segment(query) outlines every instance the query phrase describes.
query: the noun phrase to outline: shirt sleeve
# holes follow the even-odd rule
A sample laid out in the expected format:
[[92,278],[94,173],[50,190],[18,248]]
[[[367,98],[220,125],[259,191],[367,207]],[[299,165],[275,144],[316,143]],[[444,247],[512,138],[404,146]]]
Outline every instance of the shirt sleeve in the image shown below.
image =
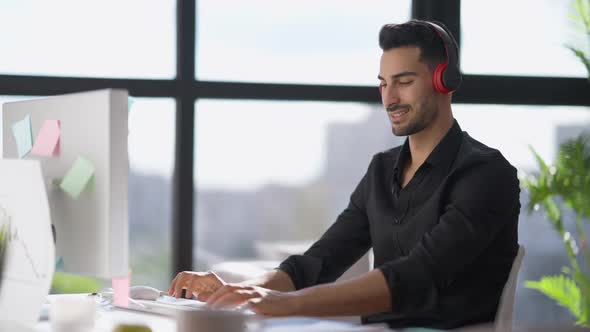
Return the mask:
[[367,171],[351,195],[348,206],[343,210],[336,220],[321,237],[318,241],[313,244],[303,255],[292,255],[282,262],[278,268],[289,275],[296,289],[300,289],[323,283],[333,282],[369,250],[371,243],[369,225],[365,207],[366,197],[368,190],[368,179],[371,175],[375,158],[374,157]]
[[505,161],[498,162],[494,161],[479,164],[456,173],[455,183],[448,193],[448,199],[444,205],[442,213],[436,226],[426,233],[408,255],[385,263],[378,267],[384,275],[390,290],[393,311],[397,313],[416,313],[435,310],[439,297],[439,291],[449,285],[460,271],[475,260],[495,238],[498,233],[508,224],[517,221],[520,208],[519,195],[520,191],[515,169]]

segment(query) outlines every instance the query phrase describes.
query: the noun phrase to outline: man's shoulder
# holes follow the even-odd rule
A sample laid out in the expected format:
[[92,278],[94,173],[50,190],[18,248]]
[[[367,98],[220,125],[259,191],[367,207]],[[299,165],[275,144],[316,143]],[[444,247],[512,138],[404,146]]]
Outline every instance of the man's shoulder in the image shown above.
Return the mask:
[[464,132],[462,142],[458,152],[455,164],[455,168],[461,168],[480,167],[493,168],[499,170],[503,169],[507,171],[516,171],[516,170],[498,149],[489,146],[473,138],[466,132]]
[[397,159],[401,150],[402,146],[403,145],[400,145],[395,147],[380,151],[374,154],[372,159],[372,163],[376,162],[380,164],[394,164]]

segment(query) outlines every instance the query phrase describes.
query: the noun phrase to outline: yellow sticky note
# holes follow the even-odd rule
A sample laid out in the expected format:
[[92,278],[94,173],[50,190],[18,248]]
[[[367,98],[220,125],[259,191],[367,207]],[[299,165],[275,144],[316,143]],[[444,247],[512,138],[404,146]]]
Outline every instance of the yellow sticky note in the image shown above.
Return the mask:
[[19,121],[12,124],[12,129],[17,145],[18,155],[21,159],[29,153],[32,148],[32,137],[31,122],[30,115],[26,115],[24,119]]
[[60,188],[66,192],[71,196],[76,199],[77,199],[82,192],[83,192],[94,175],[95,169],[94,165],[89,161],[83,157],[78,157],[73,165],[65,176],[60,184]]

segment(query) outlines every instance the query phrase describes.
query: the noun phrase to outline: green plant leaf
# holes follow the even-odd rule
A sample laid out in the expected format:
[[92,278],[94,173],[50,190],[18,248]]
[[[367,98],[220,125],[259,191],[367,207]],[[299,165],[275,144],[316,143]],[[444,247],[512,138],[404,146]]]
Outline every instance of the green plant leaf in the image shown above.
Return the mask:
[[563,275],[559,275],[555,276],[544,276],[538,281],[525,281],[525,287],[537,290],[544,294],[556,302],[557,304],[566,308],[570,311],[577,320],[576,324],[580,325],[587,324],[587,321],[582,320],[582,301],[580,289],[572,279]]
[[100,282],[96,279],[79,275],[65,273],[59,272],[55,272],[53,278],[51,286],[51,292],[55,294],[82,293],[89,293],[98,292],[101,287]]
[[548,172],[549,170],[549,168],[547,164],[540,156],[536,151],[530,144],[529,147],[529,148],[533,154],[536,160],[540,167],[542,172]]
[[543,203],[543,205],[546,210],[548,218],[556,224],[559,224],[560,229],[564,228],[561,224],[561,211],[557,204],[555,202],[551,197],[547,197]]

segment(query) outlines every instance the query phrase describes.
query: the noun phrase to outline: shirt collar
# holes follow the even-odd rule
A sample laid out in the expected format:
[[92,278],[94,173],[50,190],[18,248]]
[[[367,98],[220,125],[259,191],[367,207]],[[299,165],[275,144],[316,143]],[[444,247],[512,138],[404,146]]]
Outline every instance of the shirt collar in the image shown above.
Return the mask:
[[[433,150],[425,161],[425,164],[435,167],[441,167],[448,169],[455,158],[457,152],[461,144],[463,132],[455,118],[453,125]],[[407,137],[401,148],[394,166],[394,175],[398,181],[400,180],[401,172],[410,155],[409,140]]]
[[410,154],[409,141],[408,137],[406,139],[400,150],[396,161],[394,167],[394,178],[399,184],[401,181],[401,174],[404,166]]
[[434,167],[443,167],[444,169],[448,169],[454,160],[463,138],[463,132],[457,121],[455,119],[453,125],[427,158],[425,162]]

